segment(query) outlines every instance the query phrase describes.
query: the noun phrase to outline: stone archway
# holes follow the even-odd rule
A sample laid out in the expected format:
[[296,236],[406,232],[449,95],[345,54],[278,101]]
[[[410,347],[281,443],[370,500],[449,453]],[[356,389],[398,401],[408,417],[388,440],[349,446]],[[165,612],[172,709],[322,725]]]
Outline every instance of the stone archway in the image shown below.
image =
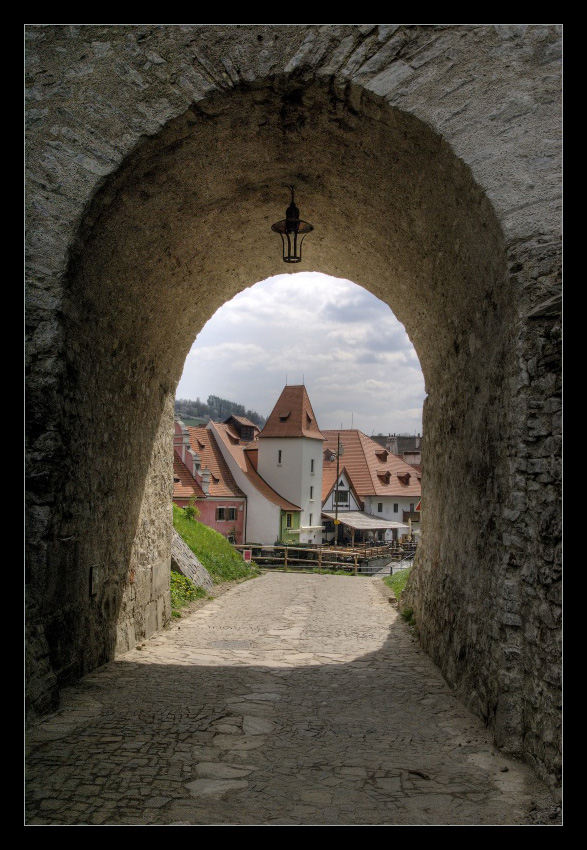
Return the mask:
[[[425,374],[426,505],[420,557],[410,594],[425,645],[457,692],[493,727],[499,744],[533,759],[547,777],[556,773],[556,640],[544,630],[545,607],[556,620],[555,572],[544,543],[531,546],[522,539],[551,495],[521,487],[519,441],[533,442],[525,421],[528,391],[521,362],[541,347],[544,362],[533,365],[542,374],[553,374],[551,303],[543,298],[529,328],[519,322],[528,300],[524,285],[542,263],[542,279],[550,274],[552,219],[537,241],[513,226],[435,125],[381,96],[382,74],[407,73],[398,59],[373,71],[369,82],[333,71],[327,64],[343,41],[333,35],[320,70],[304,65],[304,44],[316,34],[316,28],[295,28],[300,64],[277,41],[284,28],[263,26],[262,31],[217,27],[219,56],[228,36],[250,50],[252,40],[272,38],[280,71],[257,68],[194,98],[123,156],[107,179],[95,182],[90,204],[76,201],[64,273],[53,349],[59,362],[59,404],[47,405],[55,444],[45,487],[51,494],[50,518],[34,537],[29,596],[37,648],[32,671],[45,673],[45,684],[32,697],[41,710],[54,680],[65,684],[162,626],[166,618],[170,528],[170,410],[175,386],[192,339],[214,311],[242,288],[275,272],[278,253],[269,227],[287,204],[287,186],[294,183],[306,217],[317,225],[307,255],[309,268],[356,281],[390,305],[411,336]],[[203,43],[206,28],[196,26],[169,39],[169,34],[121,27],[110,68],[130,75],[141,35],[147,40],[154,69],[170,49],[184,74],[198,66],[185,60],[193,41]],[[84,32],[69,35],[57,27],[53,36],[79,71],[85,65],[78,48],[96,44]],[[483,30],[451,28],[452,50],[462,49],[462,35],[495,49],[494,37]],[[548,682],[527,658],[532,642],[553,671]],[[33,415],[30,428],[38,448],[41,426]],[[99,27],[91,32],[103,49],[105,32]],[[58,199],[60,189],[49,185],[45,194]],[[543,566],[528,570],[538,552]],[[535,329],[547,320],[550,336]],[[484,123],[480,107],[475,131]],[[546,381],[541,398],[552,395]],[[425,42],[425,29],[412,35]]]

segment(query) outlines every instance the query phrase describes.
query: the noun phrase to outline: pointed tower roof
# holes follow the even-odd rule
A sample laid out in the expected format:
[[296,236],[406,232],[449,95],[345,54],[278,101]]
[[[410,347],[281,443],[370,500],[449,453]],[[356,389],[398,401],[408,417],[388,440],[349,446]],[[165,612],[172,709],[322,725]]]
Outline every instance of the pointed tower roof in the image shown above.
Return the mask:
[[265,425],[258,435],[259,439],[267,437],[303,437],[320,440],[325,439],[318,426],[306,389],[304,385],[287,385],[283,390]]

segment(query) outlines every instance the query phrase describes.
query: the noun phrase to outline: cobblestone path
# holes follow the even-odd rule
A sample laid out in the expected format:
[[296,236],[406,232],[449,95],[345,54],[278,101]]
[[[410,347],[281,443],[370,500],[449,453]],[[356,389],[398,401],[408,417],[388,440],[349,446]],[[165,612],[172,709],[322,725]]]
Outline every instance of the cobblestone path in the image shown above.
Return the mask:
[[266,575],[235,587],[112,663],[107,664],[64,693],[61,709],[27,734],[27,825],[525,825],[531,809],[548,804],[549,794],[524,764],[498,754],[482,724],[456,699],[388,599],[381,579],[280,573]]

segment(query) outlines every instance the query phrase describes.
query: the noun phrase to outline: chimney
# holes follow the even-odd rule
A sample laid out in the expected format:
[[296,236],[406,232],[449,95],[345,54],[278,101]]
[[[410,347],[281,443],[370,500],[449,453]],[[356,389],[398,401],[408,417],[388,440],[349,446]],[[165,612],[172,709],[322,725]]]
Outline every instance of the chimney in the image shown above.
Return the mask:
[[201,472],[202,480],[202,489],[205,496],[209,495],[210,472],[208,468],[206,468]]
[[201,459],[199,453],[192,451],[194,450],[188,449],[191,456],[192,462],[192,474],[195,479],[200,473]]

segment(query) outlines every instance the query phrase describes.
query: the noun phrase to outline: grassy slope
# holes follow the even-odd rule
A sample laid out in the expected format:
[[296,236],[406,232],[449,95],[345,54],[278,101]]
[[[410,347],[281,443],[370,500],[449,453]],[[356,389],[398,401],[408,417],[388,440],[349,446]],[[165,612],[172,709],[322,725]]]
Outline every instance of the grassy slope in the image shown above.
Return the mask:
[[173,505],[173,519],[174,527],[202,564],[207,569],[215,583],[248,578],[258,575],[258,570],[254,562],[250,565],[244,561],[242,557],[221,534],[195,520],[191,520],[184,516],[183,510]]
[[384,578],[383,580],[386,585],[392,589],[396,597],[404,590],[412,567],[406,569],[398,571],[392,575]]

